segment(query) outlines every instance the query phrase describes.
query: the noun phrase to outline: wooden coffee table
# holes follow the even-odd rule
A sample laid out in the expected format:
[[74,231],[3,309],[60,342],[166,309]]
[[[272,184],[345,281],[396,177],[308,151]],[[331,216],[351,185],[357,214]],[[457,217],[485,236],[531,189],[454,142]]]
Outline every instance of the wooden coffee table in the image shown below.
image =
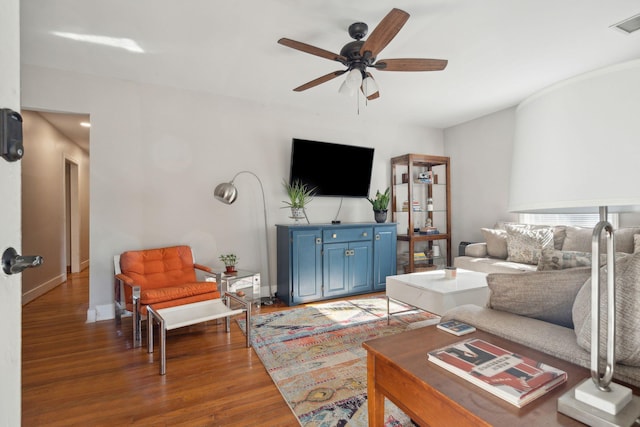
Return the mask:
[[[421,426],[510,426],[582,426],[580,422],[557,412],[557,399],[572,387],[590,375],[589,370],[532,349],[481,331],[460,337],[438,330],[435,325],[365,342],[362,346],[367,350],[368,382],[368,404],[369,426],[384,427],[384,398],[388,398]],[[522,408],[518,408],[445,370],[427,360],[427,352],[468,338],[479,338],[566,371],[568,375],[567,382]],[[638,388],[632,387],[634,394],[639,394]]]

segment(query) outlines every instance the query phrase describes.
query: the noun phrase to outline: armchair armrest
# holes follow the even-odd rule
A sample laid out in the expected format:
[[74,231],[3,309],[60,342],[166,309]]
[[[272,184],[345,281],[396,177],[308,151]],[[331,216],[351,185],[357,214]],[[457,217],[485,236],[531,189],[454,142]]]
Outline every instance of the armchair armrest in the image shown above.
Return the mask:
[[136,305],[136,301],[138,301],[140,297],[141,287],[135,284],[133,280],[128,276],[122,273],[120,273],[115,276],[122,284],[131,288],[134,305]]
[[196,269],[210,273],[212,272],[212,268],[207,266],[195,263],[194,264],[194,268]]

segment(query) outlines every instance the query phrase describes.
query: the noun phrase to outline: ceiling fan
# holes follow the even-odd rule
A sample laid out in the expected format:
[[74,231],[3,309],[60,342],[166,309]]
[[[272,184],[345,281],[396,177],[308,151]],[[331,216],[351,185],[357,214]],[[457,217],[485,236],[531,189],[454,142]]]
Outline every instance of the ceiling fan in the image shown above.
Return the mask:
[[278,40],[279,44],[317,56],[342,63],[348,69],[335,71],[313,80],[293,89],[297,92],[303,91],[324,83],[348,72],[346,79],[340,88],[340,92],[351,95],[360,89],[369,101],[380,97],[379,91],[371,73],[367,71],[368,67],[381,71],[436,71],[443,70],[447,65],[448,60],[411,58],[387,59],[376,60],[378,55],[398,33],[410,16],[407,12],[394,7],[383,19],[365,41],[361,40],[367,35],[368,29],[367,24],[360,22],[353,23],[348,27],[349,35],[356,40],[346,44],[338,54],[304,43],[286,38]]

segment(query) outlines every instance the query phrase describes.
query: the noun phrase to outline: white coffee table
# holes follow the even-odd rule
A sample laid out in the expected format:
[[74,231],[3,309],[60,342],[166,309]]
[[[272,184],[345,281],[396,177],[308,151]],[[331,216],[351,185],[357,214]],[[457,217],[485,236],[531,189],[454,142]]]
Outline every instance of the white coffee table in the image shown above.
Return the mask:
[[[251,302],[243,299],[229,292],[225,292],[222,298],[213,299],[189,304],[155,310],[152,306],[148,306],[147,334],[148,338],[148,353],[153,353],[154,349],[153,340],[153,321],[159,324],[160,345],[160,375],[166,375],[166,331],[212,320],[225,318],[225,332],[230,332],[230,317],[244,312],[246,317],[245,333],[246,337],[246,346],[250,347]],[[231,309],[231,300],[241,304],[241,308]]]
[[[465,304],[486,305],[489,294],[486,278],[487,274],[457,268],[456,279],[445,279],[445,270],[439,270],[391,276],[386,277],[386,297],[441,316],[448,310],[454,307]],[[388,316],[399,313],[389,313],[389,305],[387,306]]]

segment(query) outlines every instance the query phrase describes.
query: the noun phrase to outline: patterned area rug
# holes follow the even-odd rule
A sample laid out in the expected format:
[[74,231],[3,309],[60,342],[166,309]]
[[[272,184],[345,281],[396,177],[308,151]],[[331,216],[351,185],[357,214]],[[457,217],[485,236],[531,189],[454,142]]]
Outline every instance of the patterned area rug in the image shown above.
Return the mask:
[[[437,323],[439,318],[432,314],[417,310],[392,316],[390,326],[386,323],[387,304],[385,296],[319,304],[255,316],[252,320],[252,345],[283,396],[303,427],[367,426],[366,352],[361,345],[364,341],[401,332],[418,323],[419,327]],[[387,426],[412,426],[410,419],[392,403],[385,401],[385,418]],[[409,306],[391,301],[391,312],[410,310]],[[238,320],[243,330],[245,321]]]

